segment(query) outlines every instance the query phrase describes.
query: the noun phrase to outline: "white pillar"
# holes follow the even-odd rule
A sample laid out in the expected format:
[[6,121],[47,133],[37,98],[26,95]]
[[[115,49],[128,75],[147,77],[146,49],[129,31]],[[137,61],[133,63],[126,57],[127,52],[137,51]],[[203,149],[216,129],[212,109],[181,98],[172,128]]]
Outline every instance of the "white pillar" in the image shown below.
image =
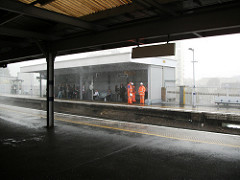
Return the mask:
[[152,75],[151,68],[152,67],[148,66],[148,102],[147,100],[148,105],[151,105],[152,101],[151,98],[152,100],[152,93],[151,95],[152,91]]

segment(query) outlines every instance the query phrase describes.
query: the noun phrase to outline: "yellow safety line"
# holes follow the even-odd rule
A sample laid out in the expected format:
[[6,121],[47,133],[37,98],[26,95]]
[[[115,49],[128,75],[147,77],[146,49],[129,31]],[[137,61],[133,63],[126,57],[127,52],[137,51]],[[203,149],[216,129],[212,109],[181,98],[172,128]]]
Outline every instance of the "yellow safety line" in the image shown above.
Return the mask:
[[[197,140],[195,140],[183,138],[174,137],[162,135],[156,134],[148,133],[137,131],[126,129],[119,128],[107,126],[94,124],[81,122],[78,121],[68,120],[60,118],[55,118],[55,120],[56,120],[69,123],[78,124],[89,126],[102,128],[107,129],[117,130],[122,131],[135,133],[142,134],[146,135],[159,137],[171,139],[185,141],[198,143],[209,144],[223,146],[238,148],[240,148],[240,145],[236,145],[228,144],[213,142]],[[43,118],[47,118],[46,117],[38,115],[28,113],[19,111],[13,110],[6,108],[2,108],[4,109],[15,112],[19,113],[26,114]]]
[[205,141],[198,140],[194,140],[182,138],[168,136],[156,134],[148,133],[146,133],[138,131],[131,130],[118,128],[108,126],[100,125],[93,124],[80,122],[76,121],[60,119],[61,118],[57,118],[55,119],[59,121],[71,123],[84,125],[89,126],[98,127],[108,129],[118,130],[123,131],[135,133],[147,135],[151,136],[155,136],[165,138],[177,140],[179,140],[193,142],[208,144],[220,145],[221,146],[235,147],[240,148],[240,145],[233,145],[229,144],[217,143]]

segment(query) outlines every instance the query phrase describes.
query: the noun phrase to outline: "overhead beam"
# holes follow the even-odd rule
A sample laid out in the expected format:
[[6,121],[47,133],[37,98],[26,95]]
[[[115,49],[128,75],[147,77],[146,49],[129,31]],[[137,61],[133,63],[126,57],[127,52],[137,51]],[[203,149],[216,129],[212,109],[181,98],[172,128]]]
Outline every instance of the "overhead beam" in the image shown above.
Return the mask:
[[41,33],[30,31],[23,30],[10,28],[0,27],[0,35],[10,36],[15,37],[31,39],[44,40],[48,41],[51,40],[55,40],[58,38],[53,35],[50,35],[42,33]]
[[131,13],[139,10],[143,10],[144,9],[143,7],[138,5],[135,3],[131,3],[123,6],[120,6],[115,8],[109,9],[102,11],[99,12],[95,14],[92,14],[81,17],[80,19],[88,21],[93,21],[102,20],[104,19],[113,17],[128,13]]
[[197,32],[193,32],[193,34],[197,37],[202,37],[202,35]]
[[172,16],[178,16],[178,15],[177,13],[173,11],[168,8],[165,7],[159,3],[152,0],[145,1],[143,0],[136,0],[133,2],[137,3],[142,4],[147,2],[148,3],[159,10],[160,11]]
[[[1,17],[0,24],[1,25],[3,25],[16,19],[22,16],[22,14],[10,13],[8,15],[2,18]],[[36,3],[40,3],[38,1],[40,0],[35,0],[37,1],[34,1],[28,5],[35,5]]]
[[41,58],[45,57],[44,56],[44,55],[40,49],[36,46],[30,46],[32,47],[22,48],[15,48],[10,51],[6,53],[1,53],[0,58],[0,64],[6,64],[18,62],[30,60]]
[[43,6],[48,4],[56,0],[37,0],[35,1]]
[[52,48],[56,51],[60,51],[73,50],[77,49],[102,45],[112,44],[126,41],[134,39],[149,38],[155,38],[166,35],[177,35],[186,34],[194,32],[211,31],[223,29],[229,29],[233,28],[240,27],[240,7],[225,9],[211,12],[195,14],[187,15],[180,17],[176,17],[170,18],[166,20],[158,19],[147,21],[143,21],[137,24],[136,23],[131,25],[102,32],[97,33],[93,34],[80,36],[64,40],[57,41],[52,43]]
[[[161,42],[165,42],[169,40],[168,35],[170,35],[170,41],[177,40],[195,38],[197,37],[193,33],[201,34],[203,37],[210,36],[233,33],[240,33],[240,6],[236,6],[228,9],[224,9],[213,12],[192,14],[179,17],[173,17],[166,20],[156,19],[148,21],[144,21],[123,27],[116,28],[108,31],[89,34],[63,40],[56,41],[51,43],[51,50],[56,50],[60,55],[82,52],[115,48],[120,47],[132,46],[134,44],[128,40],[135,40],[140,39],[145,44]],[[42,55],[38,51],[35,53],[30,53],[26,50],[21,50],[20,48],[19,53],[13,50],[0,55],[0,63],[12,62],[16,61],[38,58]],[[26,54],[21,54],[22,51]]]
[[170,9],[165,7],[161,4],[153,0],[143,1],[145,0],[135,0],[134,3],[145,8],[149,8],[154,7],[158,12],[159,14],[159,12],[167,14],[171,16],[178,16],[178,13],[175,12]]
[[25,46],[29,43],[26,41],[21,41],[23,40],[19,41],[18,39],[18,41],[14,39],[15,40],[8,40],[0,39],[0,47],[20,47]]
[[204,5],[203,4],[201,0],[194,0],[194,2],[200,6]]
[[13,13],[9,13],[8,15],[1,17],[0,22],[0,26],[1,26],[9,22],[10,22],[15,19],[21,16],[21,15]]
[[25,4],[20,2],[5,0],[0,0],[0,9],[16,13],[24,15],[33,17],[47,20],[56,22],[68,24],[74,26],[79,27],[83,29],[91,30],[95,31],[97,30],[101,30],[105,29],[104,27],[86,22],[82,20],[61,14],[50,11],[43,9],[31,6],[32,5]]

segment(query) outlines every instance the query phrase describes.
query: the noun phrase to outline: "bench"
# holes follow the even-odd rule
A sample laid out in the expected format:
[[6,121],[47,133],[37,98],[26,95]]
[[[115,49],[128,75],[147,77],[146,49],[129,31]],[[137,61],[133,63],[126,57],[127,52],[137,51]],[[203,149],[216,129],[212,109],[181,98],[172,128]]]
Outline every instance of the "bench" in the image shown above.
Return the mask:
[[228,96],[216,96],[215,98],[215,102],[217,105],[222,104],[227,104],[225,105],[232,104],[236,104],[240,105],[240,97]]

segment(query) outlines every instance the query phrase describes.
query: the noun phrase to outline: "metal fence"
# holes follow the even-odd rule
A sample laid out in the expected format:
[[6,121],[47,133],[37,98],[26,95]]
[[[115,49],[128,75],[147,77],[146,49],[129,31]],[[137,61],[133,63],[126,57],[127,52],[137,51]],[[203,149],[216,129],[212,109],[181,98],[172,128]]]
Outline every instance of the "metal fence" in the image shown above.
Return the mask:
[[[240,88],[229,88],[209,87],[197,87],[195,88],[196,94],[196,105],[199,105],[212,106],[216,104],[216,97],[220,96],[225,97],[240,97]],[[179,104],[180,100],[180,87],[173,86],[169,87],[166,87],[166,99],[165,103],[174,104]],[[192,105],[192,92],[193,88],[191,87],[185,87],[185,104],[188,105]]]

